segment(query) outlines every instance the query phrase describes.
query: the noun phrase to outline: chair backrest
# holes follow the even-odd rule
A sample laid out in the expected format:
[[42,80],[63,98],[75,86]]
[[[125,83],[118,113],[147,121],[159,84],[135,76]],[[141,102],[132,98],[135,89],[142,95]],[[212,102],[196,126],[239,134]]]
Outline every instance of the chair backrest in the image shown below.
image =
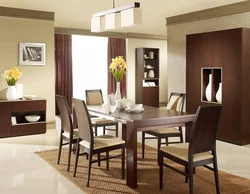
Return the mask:
[[58,106],[59,111],[61,118],[61,128],[63,131],[61,132],[66,131],[73,135],[73,126],[70,110],[68,103],[65,97],[60,95],[56,95],[56,102]]
[[95,90],[87,90],[85,91],[86,97],[86,104],[89,105],[99,105],[103,104],[103,100],[102,91],[99,89]]
[[183,109],[184,103],[186,95],[187,94],[181,93],[171,93],[169,99],[169,101],[168,101],[166,109],[170,110],[181,111],[182,113]]
[[94,149],[93,148],[93,143],[94,139],[93,138],[93,134],[91,122],[90,116],[86,105],[84,101],[83,100],[75,99],[74,97],[73,102],[74,108],[77,120],[78,128],[78,137],[87,142],[89,145],[90,150]]
[[213,105],[211,106],[200,106],[197,111],[190,133],[190,137],[189,142],[190,142],[189,147],[189,153],[192,154],[200,153],[215,150],[216,140],[217,131],[218,127],[218,122],[219,120],[222,107],[221,105]]

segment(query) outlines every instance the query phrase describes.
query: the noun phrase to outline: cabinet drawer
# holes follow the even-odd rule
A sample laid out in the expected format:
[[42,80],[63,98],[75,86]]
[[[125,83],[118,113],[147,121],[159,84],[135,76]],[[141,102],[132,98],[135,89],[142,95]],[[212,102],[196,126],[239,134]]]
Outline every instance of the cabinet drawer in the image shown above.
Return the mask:
[[0,138],[5,137],[10,137],[11,135],[11,104],[8,102],[1,102],[0,105]]
[[23,112],[40,111],[45,111],[46,109],[46,100],[32,100],[30,101],[17,101],[13,103],[12,104],[12,113],[19,112]]
[[34,123],[26,124],[28,123],[23,124],[13,125],[11,129],[11,135],[14,136],[28,135],[37,134],[45,133],[46,131],[46,122],[43,122],[39,123]]

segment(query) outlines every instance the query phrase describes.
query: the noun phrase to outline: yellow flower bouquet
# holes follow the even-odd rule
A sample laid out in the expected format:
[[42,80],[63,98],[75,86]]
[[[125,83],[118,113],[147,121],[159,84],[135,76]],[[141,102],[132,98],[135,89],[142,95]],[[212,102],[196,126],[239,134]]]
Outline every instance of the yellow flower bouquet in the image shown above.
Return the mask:
[[20,78],[22,74],[23,73],[19,71],[17,67],[14,67],[9,70],[4,71],[3,76],[3,77],[6,81],[9,86],[15,86],[16,83]]
[[109,67],[109,72],[111,72],[114,77],[118,83],[119,82],[120,82],[123,77],[126,73],[127,64],[126,63],[124,59],[123,60],[123,56],[119,56],[117,57],[112,59],[112,61]]

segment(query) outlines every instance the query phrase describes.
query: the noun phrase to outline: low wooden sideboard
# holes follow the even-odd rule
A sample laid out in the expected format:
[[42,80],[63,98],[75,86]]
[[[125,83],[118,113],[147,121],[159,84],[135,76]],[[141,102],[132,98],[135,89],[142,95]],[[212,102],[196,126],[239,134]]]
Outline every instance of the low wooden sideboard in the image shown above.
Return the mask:
[[[7,137],[11,137],[24,135],[28,135],[45,133],[46,131],[46,100],[44,99],[35,99],[33,100],[28,100],[4,101],[0,101],[0,138]],[[40,115],[40,119],[36,122],[31,122],[33,123],[28,122],[24,117],[28,115]]]

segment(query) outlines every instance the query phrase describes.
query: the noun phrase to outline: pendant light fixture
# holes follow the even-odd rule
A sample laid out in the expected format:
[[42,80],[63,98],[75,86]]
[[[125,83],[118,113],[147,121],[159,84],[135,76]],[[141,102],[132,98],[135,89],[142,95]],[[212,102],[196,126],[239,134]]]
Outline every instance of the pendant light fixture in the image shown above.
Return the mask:
[[92,15],[91,24],[91,32],[101,32],[103,31],[117,29],[123,27],[128,27],[134,25],[141,24],[142,20],[141,11],[139,2],[134,2],[130,4],[115,8],[115,0],[113,0],[113,9],[107,10],[102,12],[96,13]]

